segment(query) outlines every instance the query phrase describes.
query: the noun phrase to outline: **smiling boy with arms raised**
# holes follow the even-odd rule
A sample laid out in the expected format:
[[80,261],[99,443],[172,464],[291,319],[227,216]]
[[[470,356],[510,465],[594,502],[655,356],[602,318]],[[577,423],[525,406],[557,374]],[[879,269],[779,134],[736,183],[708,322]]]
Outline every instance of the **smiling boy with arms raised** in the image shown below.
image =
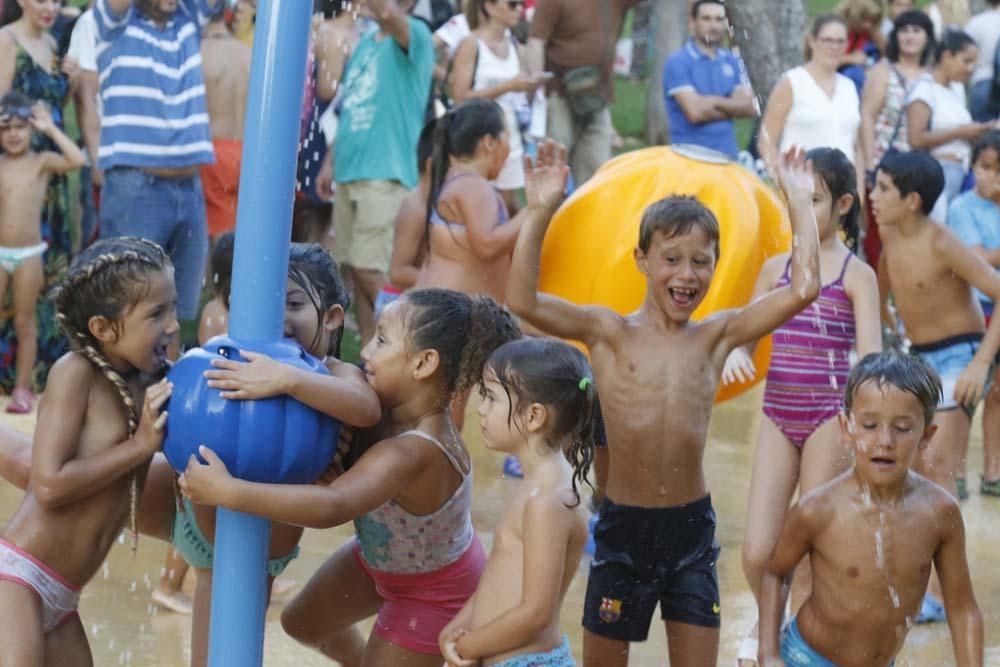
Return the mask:
[[[791,285],[769,293],[745,308],[722,312],[698,323],[690,318],[709,289],[719,255],[719,224],[712,213],[692,197],[670,197],[650,206],[643,216],[635,257],[638,268],[647,277],[647,293],[641,309],[626,317],[599,306],[580,306],[537,291],[540,247],[554,208],[533,210],[521,231],[513,258],[507,293],[509,307],[533,326],[558,337],[582,341],[589,349],[607,432],[610,456],[607,496],[595,534],[597,549],[591,570],[584,612],[584,665],[606,667],[628,664],[629,641],[645,641],[657,601],[665,621],[672,667],[717,664],[720,610],[716,566],[719,549],[714,537],[715,519],[701,465],[713,401],[726,356],[736,347],[767,334],[808,305],[819,293],[818,239],[812,204],[813,175],[802,153],[788,153],[784,159],[780,176],[789,202],[796,241],[791,260]],[[539,161],[550,162],[556,148],[551,144],[539,147]]]
[[760,607],[760,666],[779,665],[779,628],[787,590],[784,586],[800,560],[808,553],[812,567],[812,592],[780,637],[780,658],[787,667],[884,667],[892,663],[918,613],[933,563],[940,576],[958,667],[983,665],[983,624],[971,585],[965,550],[964,527],[958,504],[943,488],[910,470],[919,449],[925,448],[937,429],[933,419],[942,388],[937,375],[918,358],[891,352],[867,355],[853,370],[847,382],[844,413],[840,417],[842,437],[855,454],[855,467],[805,497],[789,514],[763,579]]

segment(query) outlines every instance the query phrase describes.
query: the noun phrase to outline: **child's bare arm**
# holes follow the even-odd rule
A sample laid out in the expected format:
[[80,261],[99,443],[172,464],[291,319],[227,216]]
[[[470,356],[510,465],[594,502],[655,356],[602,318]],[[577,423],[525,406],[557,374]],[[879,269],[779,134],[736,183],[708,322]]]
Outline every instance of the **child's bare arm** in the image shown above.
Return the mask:
[[788,202],[794,235],[790,266],[790,284],[771,291],[729,317],[725,324],[723,339],[725,354],[735,347],[757,339],[771,332],[804,308],[818,296],[821,287],[818,250],[818,233],[812,205],[813,183],[812,167],[806,161],[804,152],[793,149],[783,156],[779,177]]
[[20,489],[25,490],[30,479],[32,443],[30,437],[4,424],[0,424],[0,476]]
[[469,247],[477,256],[489,262],[504,256],[509,256],[516,242],[524,221],[528,215],[527,210],[520,212],[512,219],[501,225],[496,191],[484,181],[480,181],[474,190],[460,193],[456,199],[461,218],[465,223]]
[[180,479],[180,486],[185,496],[197,504],[221,506],[288,524],[317,529],[329,528],[344,524],[375,509],[402,493],[412,481],[425,472],[427,460],[422,451],[394,439],[380,442],[367,451],[349,470],[328,485],[271,484],[250,482],[231,477],[220,458],[207,447],[200,447],[200,455],[207,463],[202,465],[192,454],[185,472]]
[[48,151],[41,154],[42,158],[42,169],[48,173],[63,173],[81,168],[85,162],[84,154],[72,139],[71,139],[52,122],[51,114],[43,102],[33,106],[33,116],[30,122],[35,129],[49,137],[56,145],[60,153]]
[[389,274],[390,283],[402,289],[409,289],[416,284],[421,268],[418,261],[426,232],[426,210],[413,200],[411,193],[404,201],[397,215],[394,226],[393,246]]
[[[619,316],[609,309],[597,306],[580,306],[563,299],[538,292],[541,246],[549,223],[558,206],[558,199],[554,197],[548,201],[529,201],[526,217],[514,250],[506,293],[507,304],[513,312],[536,328],[556,337],[580,341],[590,346],[596,341],[603,339],[618,326]],[[531,179],[540,167],[549,167],[559,160],[551,155],[560,148],[549,142],[538,146],[538,162],[530,169],[526,161],[526,180]],[[567,178],[563,172],[562,182]]]
[[777,543],[762,577],[759,607],[759,654],[763,665],[779,656],[779,636],[791,575],[799,562],[809,551],[814,537],[826,514],[815,499],[807,500],[791,509],[786,519]]
[[222,390],[221,397],[233,400],[252,400],[285,394],[321,412],[353,426],[366,427],[375,425],[381,417],[381,408],[376,393],[365,380],[360,369],[344,364],[338,364],[336,372],[326,375],[284,364],[265,355],[243,350],[244,362],[222,359],[212,360],[213,369],[204,373],[210,387]]
[[468,628],[469,632],[457,640],[458,654],[465,660],[479,660],[516,649],[529,643],[552,622],[558,608],[566,551],[574,518],[574,511],[565,508],[560,498],[536,497],[529,500],[524,509],[523,524],[523,539],[524,549],[521,602],[481,628]]
[[845,288],[852,305],[856,329],[855,340],[858,355],[861,359],[868,354],[880,352],[882,345],[880,308],[881,304],[878,280],[875,272],[864,262],[851,260],[845,279]]
[[87,408],[87,397],[92,389],[92,369],[86,360],[73,356],[62,358],[50,371],[47,389],[40,405],[32,457],[31,479],[32,491],[39,504],[48,509],[58,508],[87,497],[109,485],[138,466],[149,461],[161,445],[167,413],[159,411],[169,396],[171,386],[164,381],[147,389],[140,427],[132,438],[89,457],[77,458],[80,434]]
[[[978,289],[995,302],[1000,301],[1000,275],[980,256],[967,246],[949,229],[940,226],[936,235],[935,250],[938,255],[955,274],[970,285]],[[1000,318],[992,318],[980,346],[972,360],[956,382],[954,399],[961,404],[975,404],[983,396],[985,384],[989,376],[993,360],[1000,349]]]
[[942,541],[935,555],[934,562],[941,581],[944,602],[958,667],[982,667],[984,658],[983,619],[973,591],[966,554],[964,526],[959,506],[949,497],[940,521],[944,533]]

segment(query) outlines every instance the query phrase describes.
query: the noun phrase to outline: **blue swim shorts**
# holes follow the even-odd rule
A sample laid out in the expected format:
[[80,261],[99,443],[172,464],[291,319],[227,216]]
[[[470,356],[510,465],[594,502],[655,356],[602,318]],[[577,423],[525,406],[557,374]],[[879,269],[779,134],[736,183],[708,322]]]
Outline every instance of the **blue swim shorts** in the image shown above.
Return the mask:
[[498,663],[493,667],[576,667],[569,644],[568,638],[564,636],[562,644],[550,651],[543,653],[535,653],[518,655]]

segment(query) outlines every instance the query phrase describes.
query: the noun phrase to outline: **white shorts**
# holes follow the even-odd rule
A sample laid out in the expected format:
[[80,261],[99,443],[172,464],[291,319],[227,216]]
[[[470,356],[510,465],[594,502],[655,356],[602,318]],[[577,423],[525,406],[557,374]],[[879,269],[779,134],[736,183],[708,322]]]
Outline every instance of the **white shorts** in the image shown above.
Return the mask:
[[5,540],[0,539],[0,579],[18,584],[35,592],[40,598],[42,609],[43,631],[47,634],[59,627],[62,623],[76,615],[80,596],[80,589],[63,578],[39,560]]

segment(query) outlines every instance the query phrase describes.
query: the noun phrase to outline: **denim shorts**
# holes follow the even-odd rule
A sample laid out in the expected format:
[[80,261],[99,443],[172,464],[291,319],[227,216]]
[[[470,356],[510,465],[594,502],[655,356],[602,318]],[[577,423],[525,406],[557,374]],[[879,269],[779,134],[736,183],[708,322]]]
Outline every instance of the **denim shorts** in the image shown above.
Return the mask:
[[128,236],[140,237],[155,242],[164,248],[174,265],[178,300],[177,312],[179,320],[193,320],[197,317],[201,289],[205,273],[208,250],[208,238],[205,202],[200,178],[197,174],[182,178],[163,178],[132,167],[114,167],[106,172],[99,214],[100,222],[99,233],[101,239]]
[[938,412],[952,410],[960,407],[971,416],[975,411],[976,405],[960,405],[955,401],[954,392],[957,381],[978,351],[983,333],[971,333],[950,337],[933,343],[911,346],[910,351],[934,369],[941,381],[942,389],[942,398],[937,407]]

